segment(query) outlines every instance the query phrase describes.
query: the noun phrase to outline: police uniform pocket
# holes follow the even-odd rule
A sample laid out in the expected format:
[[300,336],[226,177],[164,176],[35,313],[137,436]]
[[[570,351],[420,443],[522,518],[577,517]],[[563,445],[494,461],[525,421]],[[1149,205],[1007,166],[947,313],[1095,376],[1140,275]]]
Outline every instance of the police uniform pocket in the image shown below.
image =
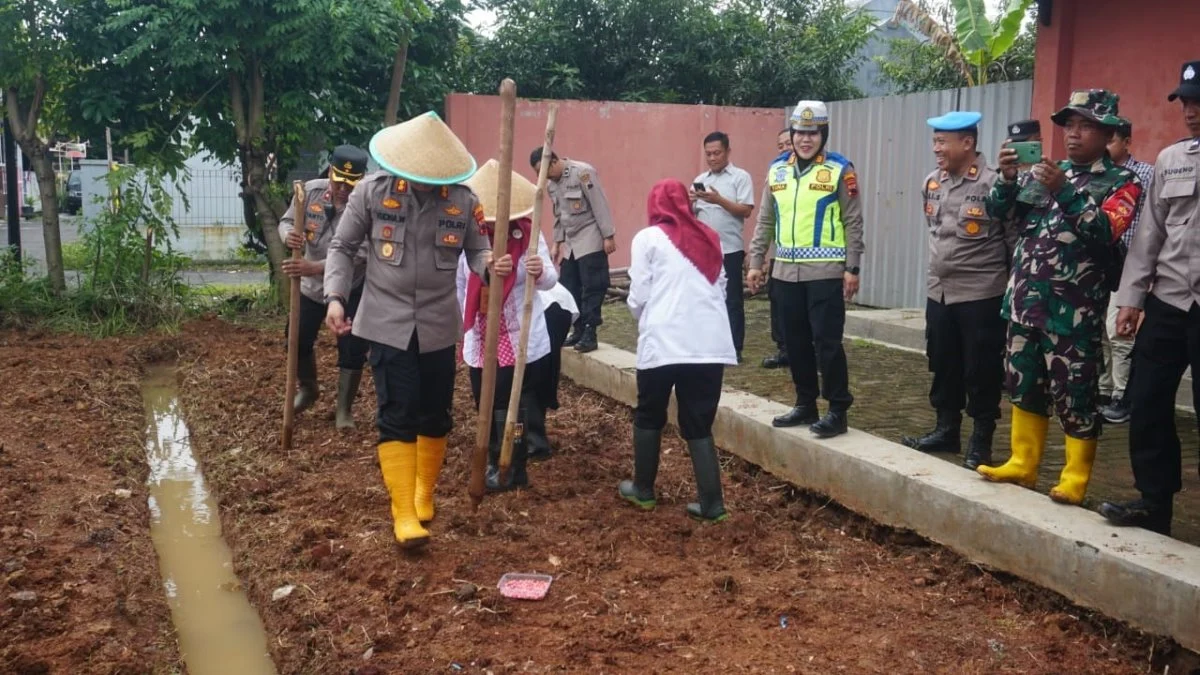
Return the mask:
[[435,269],[446,271],[453,271],[457,269],[458,258],[462,250],[466,232],[467,225],[466,221],[444,219],[439,221],[435,234]]
[[373,225],[372,234],[372,249],[375,257],[383,263],[395,266],[401,265],[403,253],[403,225],[375,220]]
[[964,204],[960,209],[956,234],[959,238],[970,239],[979,239],[986,238],[989,233],[991,222],[982,203],[977,202]]
[[933,199],[926,199],[924,206],[924,213],[927,218],[928,223],[930,227],[936,230],[939,224],[939,217],[941,209],[941,202]]
[[1193,196],[1196,191],[1196,179],[1190,177],[1186,179],[1166,180],[1161,189],[1160,196],[1164,199],[1170,200],[1189,197]]
[[1170,213],[1165,219],[1165,224],[1169,229],[1188,225],[1191,218],[1191,215],[1189,211],[1184,211],[1179,213]]
[[569,215],[578,215],[590,211],[590,205],[584,197],[583,190],[579,187],[564,189],[564,198]]

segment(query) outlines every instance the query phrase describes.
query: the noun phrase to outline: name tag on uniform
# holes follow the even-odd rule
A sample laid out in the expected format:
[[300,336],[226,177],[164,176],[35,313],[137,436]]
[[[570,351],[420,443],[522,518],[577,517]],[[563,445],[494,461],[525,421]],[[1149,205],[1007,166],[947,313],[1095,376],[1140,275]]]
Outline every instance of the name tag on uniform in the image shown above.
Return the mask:
[[440,229],[463,230],[467,229],[465,221],[461,221],[445,219],[439,219],[437,227]]
[[826,192],[833,192],[838,188],[834,185],[830,184],[810,183],[809,188],[813,190],[821,191]]
[[404,215],[382,210],[375,210],[373,213],[374,218],[382,221],[399,223],[401,222],[405,222],[406,218]]
[[772,183],[770,186],[770,192],[776,192],[785,190],[788,186],[784,183]]

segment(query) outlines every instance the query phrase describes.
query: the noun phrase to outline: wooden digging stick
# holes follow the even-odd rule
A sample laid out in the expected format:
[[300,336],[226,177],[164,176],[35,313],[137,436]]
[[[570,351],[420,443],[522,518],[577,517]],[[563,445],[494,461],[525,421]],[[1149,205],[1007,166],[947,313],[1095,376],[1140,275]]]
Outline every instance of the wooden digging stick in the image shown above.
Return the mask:
[[[287,370],[285,390],[283,431],[281,439],[282,450],[291,450],[294,421],[294,398],[296,386],[298,362],[299,336],[300,291],[301,277],[292,277],[290,281],[290,305],[288,329],[288,347]],[[303,236],[306,226],[306,195],[303,181],[297,180],[293,182],[293,212],[294,216],[293,233]],[[300,260],[303,256],[301,249],[293,249],[292,260]]]
[[[531,274],[527,274],[524,287],[523,308],[516,359],[499,464],[501,480],[507,480],[511,462],[512,449],[527,359],[527,354],[535,288],[537,279]],[[556,123],[557,104],[553,104],[549,107],[532,217],[531,235],[527,251],[527,259],[538,258],[544,200]]]
[[[497,359],[499,318],[502,307],[503,280],[493,277],[489,279],[484,358],[478,410],[476,447],[472,462],[469,490],[473,508],[478,508],[485,493],[485,476],[494,400]],[[501,84],[500,91],[502,110],[496,216],[492,250],[494,259],[502,257],[507,249],[509,223],[513,152],[513,131],[515,116],[516,86],[514,81],[506,78]]]

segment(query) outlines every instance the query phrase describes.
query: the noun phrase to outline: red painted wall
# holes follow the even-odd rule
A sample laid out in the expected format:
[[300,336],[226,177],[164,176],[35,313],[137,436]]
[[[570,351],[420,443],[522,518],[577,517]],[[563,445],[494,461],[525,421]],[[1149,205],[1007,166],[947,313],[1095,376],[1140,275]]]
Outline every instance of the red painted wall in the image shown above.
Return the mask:
[[[732,163],[750,172],[754,182],[754,198],[757,203],[769,163],[777,155],[776,136],[786,123],[782,109],[774,109],[584,101],[559,101],[554,149],[559,156],[585,161],[596,167],[616,221],[618,251],[609,259],[612,267],[626,267],[629,262],[629,248],[633,235],[645,225],[646,199],[655,181],[672,176],[687,184],[706,168],[701,143],[707,133],[719,130],[730,135]],[[500,103],[499,97],[453,94],[446,101],[447,122],[481,165],[499,154]],[[549,101],[517,100],[513,169],[535,182],[536,174],[528,165],[529,152],[542,144]],[[548,237],[554,222],[547,202],[543,234]],[[758,206],[746,223],[746,240],[748,244]]]
[[[1168,103],[1166,96],[1177,86],[1181,63],[1200,58],[1200,39],[1195,31],[1200,22],[1200,3],[1195,0],[1140,0],[1132,5],[1126,0],[1053,0],[1052,26],[1039,26],[1034,81],[1033,115],[1042,121],[1044,131],[1053,126],[1048,117],[1068,101],[1072,89],[1107,88],[1120,94],[1120,114],[1134,122],[1134,155],[1145,161],[1153,161],[1162,148],[1187,135],[1179,103]],[[1065,157],[1061,134],[1054,128],[1053,156]]]

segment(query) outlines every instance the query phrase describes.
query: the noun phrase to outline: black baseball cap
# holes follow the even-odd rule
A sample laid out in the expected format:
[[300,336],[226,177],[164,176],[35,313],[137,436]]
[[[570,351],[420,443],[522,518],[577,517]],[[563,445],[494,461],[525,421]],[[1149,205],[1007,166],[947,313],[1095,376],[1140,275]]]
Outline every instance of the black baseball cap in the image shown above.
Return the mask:
[[1181,97],[1193,100],[1200,100],[1200,61],[1193,61],[1182,64],[1180,75],[1180,85],[1168,96],[1168,100],[1172,102]]
[[1028,119],[1015,122],[1010,125],[1008,129],[1008,136],[1012,141],[1017,142],[1027,141],[1035,135],[1040,134],[1041,130],[1039,121],[1035,119]]

